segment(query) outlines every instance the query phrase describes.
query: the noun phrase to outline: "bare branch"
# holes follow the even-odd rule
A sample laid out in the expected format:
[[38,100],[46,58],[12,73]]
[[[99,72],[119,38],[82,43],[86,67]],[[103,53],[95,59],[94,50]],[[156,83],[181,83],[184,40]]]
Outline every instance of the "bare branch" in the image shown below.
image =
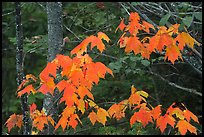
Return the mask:
[[149,73],[160,78],[160,79],[169,84],[169,85],[174,87],[188,92],[191,93],[195,94],[202,97],[202,93],[198,92],[197,90],[183,87],[172,82],[171,82],[164,78],[160,75],[156,73],[155,73],[150,70],[150,71],[147,72]]

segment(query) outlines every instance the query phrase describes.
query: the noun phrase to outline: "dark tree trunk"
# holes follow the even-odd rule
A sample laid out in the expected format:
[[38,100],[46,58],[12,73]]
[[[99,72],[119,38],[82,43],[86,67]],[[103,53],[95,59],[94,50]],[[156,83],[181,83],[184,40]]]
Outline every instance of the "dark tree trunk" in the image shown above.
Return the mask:
[[[21,13],[20,2],[16,2],[15,4],[16,12],[16,38],[17,42],[16,51],[16,61],[17,79],[17,85],[19,86],[23,80],[24,75],[23,68],[23,31],[21,21]],[[21,104],[23,115],[23,133],[24,135],[28,135],[31,134],[31,120],[29,114],[28,104],[27,99],[27,94],[26,94],[22,96],[21,97]]]
[[[62,21],[62,3],[60,2],[47,2],[47,7],[48,25],[48,49],[47,62],[49,62],[53,60],[56,56],[56,54],[59,54],[61,46],[63,42],[63,38]],[[53,96],[50,94],[46,94],[43,104],[43,108],[45,109],[46,114],[50,115],[51,114],[53,119],[56,120],[57,116],[57,112],[58,108],[57,107],[57,103],[54,103],[58,94],[56,90],[54,92],[54,96]],[[50,123],[45,129],[43,132],[43,134],[55,134],[53,133],[54,129],[53,127]]]

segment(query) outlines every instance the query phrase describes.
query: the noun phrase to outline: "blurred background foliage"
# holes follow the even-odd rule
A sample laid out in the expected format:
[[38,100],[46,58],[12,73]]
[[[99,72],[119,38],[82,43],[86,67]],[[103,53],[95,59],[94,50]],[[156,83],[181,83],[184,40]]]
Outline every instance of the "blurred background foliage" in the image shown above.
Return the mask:
[[[129,3],[123,2],[63,2],[63,25],[64,37],[68,36],[70,41],[66,45],[65,51],[62,52],[66,55],[70,55],[70,51],[76,46],[85,38],[90,35],[95,35],[100,31],[106,33],[111,40],[110,44],[106,44],[106,50],[101,54],[94,47],[93,51],[88,51],[91,57],[96,61],[102,62],[112,70],[114,74],[114,78],[109,75],[104,79],[100,80],[99,84],[94,86],[92,91],[96,101],[102,107],[107,109],[112,105],[107,102],[119,102],[129,97],[131,85],[135,85],[138,90],[144,90],[152,96],[147,100],[154,106],[161,103],[164,108],[168,107],[175,101],[183,102],[193,113],[202,118],[202,98],[196,95],[174,87],[163,81],[163,80],[148,73],[149,69],[166,79],[183,87],[196,89],[198,92],[202,92],[202,78],[189,63],[178,61],[173,65],[168,62],[164,62],[164,56],[155,54],[152,54],[150,60],[143,59],[140,55],[129,54],[125,54],[123,49],[121,49],[117,46],[117,42],[121,34],[120,30],[115,33],[115,30],[119,24],[122,18],[128,19],[128,12],[135,12],[134,7],[157,25],[165,25],[178,23],[181,24],[181,31],[185,25],[189,32],[198,42],[202,43],[202,2],[174,2],[170,3],[164,2],[133,2]],[[2,5],[2,123],[2,134],[6,134],[7,130],[4,125],[6,121],[12,113],[21,114],[20,100],[16,98],[16,91],[17,87],[16,76],[16,58],[15,60],[16,50],[15,23],[15,6],[14,2],[3,2]],[[38,76],[46,65],[47,55],[47,25],[46,2],[22,2],[21,7],[24,42],[24,73]],[[57,130],[56,134],[92,134],[119,135],[127,134],[131,135],[160,134],[159,130],[155,129],[155,125],[150,124],[144,129],[140,123],[136,123],[130,129],[129,118],[134,113],[128,111],[125,118],[119,121],[112,119],[108,119],[107,126],[103,127],[101,124],[97,123],[93,126],[87,116],[80,117],[84,125],[78,125],[75,131],[69,127],[63,132],[61,129]],[[28,100],[30,104],[34,102],[41,106],[43,95],[39,94],[36,96],[30,96]],[[195,61],[194,65],[198,68],[202,75],[202,62]],[[175,134],[175,131],[169,127],[165,134]],[[15,129],[11,130],[11,134],[19,134],[20,130]],[[202,56],[202,47],[198,48],[196,48]],[[199,133],[202,131],[202,127],[198,125]],[[187,52],[183,56],[192,56]]]

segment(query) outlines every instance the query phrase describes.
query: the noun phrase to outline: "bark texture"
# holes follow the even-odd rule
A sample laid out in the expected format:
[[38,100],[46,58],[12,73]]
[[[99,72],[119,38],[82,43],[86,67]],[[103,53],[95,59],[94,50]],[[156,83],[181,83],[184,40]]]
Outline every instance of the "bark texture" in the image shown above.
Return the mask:
[[[47,2],[47,8],[48,26],[48,49],[47,62],[49,62],[53,60],[60,51],[60,48],[63,42],[63,38],[62,21],[62,3],[60,2]],[[54,96],[53,96],[50,94],[46,94],[43,104],[43,108],[44,108],[46,114],[49,115],[51,114],[54,120],[56,120],[57,116],[57,109],[58,111],[57,104],[55,101],[56,99],[58,94],[56,90],[54,92]],[[54,134],[54,128],[50,123],[45,129],[43,132],[43,134]]]
[[[16,38],[17,42],[16,51],[16,63],[17,79],[17,85],[19,86],[23,80],[24,75],[23,68],[23,30],[21,22],[21,11],[20,2],[15,2],[16,18],[15,16],[16,22]],[[22,96],[21,97],[21,104],[23,115],[23,134],[26,135],[30,135],[31,133],[31,120],[29,114],[28,104],[27,99],[27,94],[26,94]]]

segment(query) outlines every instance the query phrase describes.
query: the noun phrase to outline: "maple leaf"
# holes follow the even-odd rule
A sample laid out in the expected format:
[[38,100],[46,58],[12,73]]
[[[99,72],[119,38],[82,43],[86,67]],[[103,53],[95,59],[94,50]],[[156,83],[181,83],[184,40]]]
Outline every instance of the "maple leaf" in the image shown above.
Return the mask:
[[8,128],[8,132],[10,132],[10,131],[15,125],[19,127],[19,129],[22,125],[22,119],[23,115],[16,115],[14,112],[14,115],[13,113],[5,123],[7,128]]
[[150,111],[144,110],[146,109],[141,108],[137,113],[136,111],[132,117],[131,116],[130,122],[131,128],[133,124],[137,121],[141,123],[142,123],[143,127],[144,127],[150,122],[152,122],[153,123]]
[[178,33],[178,29],[180,25],[181,24],[173,24],[175,25],[171,25],[167,31],[169,35],[172,35],[174,32],[174,34],[178,34],[179,32]]
[[148,48],[149,44],[150,43],[143,43],[141,47],[141,53],[142,57],[148,59],[149,60],[151,52],[150,52]]
[[106,123],[107,119],[106,117],[110,117],[109,116],[108,112],[104,109],[103,108],[99,108],[97,111],[97,115],[98,119],[97,118],[98,122],[99,122],[103,124],[105,127],[105,121]]
[[[109,112],[110,117],[115,118],[118,120],[119,120],[124,117],[125,117],[125,113],[124,112],[121,108],[121,105],[116,104],[112,105],[108,110],[108,114]],[[124,106],[123,107],[124,109]]]
[[33,127],[35,127],[39,130],[42,131],[44,127],[45,124],[48,124],[47,118],[43,110],[42,109],[40,113],[38,110],[36,110],[37,112],[34,117],[35,117],[33,120]]
[[129,17],[129,21],[136,20],[138,20],[139,22],[140,18],[140,17],[138,13],[136,12],[131,12]]
[[55,127],[55,131],[61,124],[61,126],[63,130],[63,132],[66,127],[68,122],[68,117],[64,116],[62,116],[59,120],[56,126]]
[[159,127],[161,132],[163,133],[167,126],[167,124],[172,125],[170,126],[174,127],[175,121],[175,119],[171,116],[167,114],[163,115],[165,116],[160,116],[157,120],[156,122],[157,126],[158,127]]
[[116,28],[115,33],[117,32],[118,28],[122,31],[123,31],[126,26],[124,23],[124,18],[123,18],[120,23],[118,27]]
[[91,100],[89,99],[87,99],[88,102],[90,107],[95,107],[93,108],[98,109],[99,108],[98,105]]
[[17,93],[19,95],[16,97],[19,97],[26,93],[30,94],[30,90],[34,95],[37,91],[33,88],[32,84],[29,85]]
[[161,113],[161,105],[158,105],[158,106],[151,110],[152,116],[154,120],[158,119],[160,117]]
[[183,48],[185,45],[186,44],[191,48],[193,49],[194,47],[194,43],[196,43],[199,47],[201,44],[191,37],[188,33],[183,32],[179,34],[178,34],[174,41],[176,42],[177,40],[179,44],[178,45],[179,49],[182,50],[183,50]]
[[132,51],[133,50],[135,55],[141,52],[139,51],[142,49],[140,49],[142,45],[140,41],[139,42],[138,37],[134,36],[133,37],[129,37],[126,44],[125,52],[128,53]]
[[54,90],[56,86],[54,82],[54,80],[51,76],[49,79],[48,78],[46,82],[41,82],[41,86],[38,90],[38,91],[43,93],[44,94],[49,93],[47,92],[51,93],[52,96],[54,92]]
[[30,80],[24,79],[18,87],[16,93],[24,88],[24,87],[29,81]]
[[62,73],[61,71],[62,77],[66,75],[67,76],[68,76],[71,70],[72,66],[73,63],[71,58],[68,56],[63,55],[59,54],[57,54],[56,57],[52,62],[55,63],[59,68],[61,65],[62,69]]
[[47,65],[40,74],[40,78],[41,82],[45,82],[45,84],[48,80],[49,82],[51,77],[52,78],[51,76],[50,78],[50,73],[53,77],[57,77],[56,76],[57,65],[53,62],[52,63],[50,62],[49,61]]
[[170,60],[172,63],[173,65],[176,59],[177,60],[179,56],[183,61],[182,56],[179,50],[179,48],[175,45],[170,45],[172,46],[168,46],[166,49],[166,53],[164,58],[166,61],[167,57],[169,61]]
[[182,119],[184,119],[184,116],[183,111],[182,111],[178,108],[174,108],[170,115],[174,115],[175,114],[177,118]]
[[94,125],[98,118],[97,114],[93,111],[89,113],[88,117],[93,125]]
[[163,34],[161,34],[160,37],[159,42],[157,46],[157,50],[161,52],[162,52],[162,49],[164,49],[165,44],[167,47],[172,45],[173,43],[173,39],[169,34],[165,33]]
[[87,48],[88,44],[92,41],[90,41],[90,37],[94,36],[92,35],[90,36],[85,39],[71,51],[71,55],[75,54],[80,55],[84,53],[85,52],[87,52]]
[[98,34],[98,38],[102,40],[103,39],[109,43],[110,41],[109,37],[105,34],[105,33],[101,32],[96,33]]
[[192,119],[196,122],[199,123],[197,116],[195,115],[190,111],[186,109],[185,111],[184,109],[184,114],[183,112],[184,116],[189,123],[191,118]]
[[58,83],[56,86],[58,88],[59,92],[62,92],[68,84],[67,81],[63,80],[62,80],[59,82]]
[[128,100],[124,100],[122,101],[118,104],[113,104],[108,110],[109,116],[113,118],[117,118],[115,119],[119,120],[124,117],[125,117],[125,115],[124,111],[126,110],[128,102]]
[[155,29],[153,25],[145,21],[142,21],[142,26],[145,28],[143,30],[148,33],[150,33],[149,29],[151,29],[149,28]]
[[88,95],[87,96],[93,100],[94,100],[93,94],[85,87],[83,86],[79,86],[77,90],[78,95],[79,93],[80,98],[82,98],[83,100],[84,96]]
[[185,42],[182,37],[181,33],[179,34],[178,34],[176,38],[174,39],[174,43],[175,45],[177,40],[178,42],[178,47],[182,52],[185,45]]
[[[101,53],[102,53],[102,52],[105,48],[105,46],[100,38],[96,37],[97,36],[93,36],[89,38],[91,41],[91,49],[93,49],[96,45],[97,49],[99,49]],[[99,32],[99,34],[100,34],[100,33]]]
[[81,124],[82,124],[82,123],[79,118],[77,114],[72,114],[69,119],[68,124],[69,125],[73,128],[76,129],[77,124],[78,126],[78,121],[75,119],[78,119]]
[[155,51],[156,48],[157,50],[157,46],[159,42],[160,36],[156,35],[152,37],[151,37],[149,41],[148,51],[149,50],[151,52]]
[[83,115],[85,111],[85,103],[83,99],[79,99],[78,101],[77,108],[78,106],[78,111],[79,109],[82,113]]
[[177,128],[178,126],[178,131],[182,134],[180,135],[185,135],[188,129],[191,133],[193,133],[197,135],[196,128],[190,124],[190,123],[185,120],[179,120],[176,126]]
[[105,78],[105,73],[108,72],[110,74],[114,77],[112,70],[107,67],[102,63],[100,62],[96,62],[95,65],[95,67],[98,72],[98,76],[101,78]]
[[70,106],[72,107],[66,106],[67,107],[63,110],[62,115],[63,116],[69,117],[73,114],[74,114],[76,110],[76,106]]
[[135,104],[139,104],[141,100],[141,98],[139,94],[135,93],[133,94],[131,94],[131,95],[128,99],[130,107],[131,109],[131,106]]
[[63,96],[60,101],[60,103],[64,101],[65,101],[66,105],[70,107],[73,105],[74,105],[74,101],[76,100],[77,96],[77,95],[73,93],[76,92],[76,88],[71,84],[67,84],[67,85],[64,91]]
[[34,103],[30,105],[30,113],[33,113],[36,109],[37,107],[35,103]]
[[136,34],[137,34],[139,29],[142,29],[141,24],[140,25],[138,20],[132,20],[132,21],[128,23],[130,24],[126,27],[126,31],[127,29],[132,36],[136,36]]
[[148,93],[144,91],[137,91],[136,93],[145,97],[146,99],[148,97]]
[[131,87],[131,94],[137,93],[136,92],[137,90],[134,86],[133,84]]
[[37,77],[35,77],[35,76],[31,74],[27,74],[26,76],[26,80],[32,79],[32,80],[36,82],[37,81]]
[[86,64],[86,77],[85,75],[86,79],[88,79],[90,81],[96,83],[94,84],[98,84],[99,80],[99,78],[97,74],[97,71],[100,71],[96,69],[95,65],[96,67],[95,63],[91,62],[93,63]]

